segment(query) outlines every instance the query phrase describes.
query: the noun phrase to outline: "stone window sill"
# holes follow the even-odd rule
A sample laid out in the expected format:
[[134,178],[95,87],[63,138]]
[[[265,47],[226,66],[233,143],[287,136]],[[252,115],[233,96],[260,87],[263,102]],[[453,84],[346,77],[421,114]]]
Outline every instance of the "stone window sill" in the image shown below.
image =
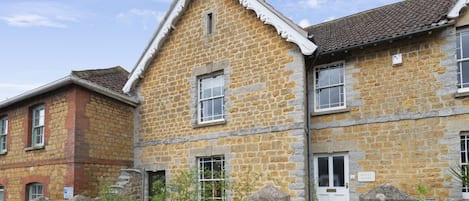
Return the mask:
[[347,107],[347,108],[340,109],[327,111],[319,112],[313,112],[312,111],[311,116],[315,117],[313,116],[320,116],[325,115],[336,114],[350,112],[350,108]]
[[469,97],[469,91],[462,91],[458,90],[454,95],[455,98],[462,98]]
[[207,123],[202,123],[194,124],[191,126],[195,129],[198,128],[211,127],[209,126],[225,125],[227,123],[226,120],[221,120],[223,121],[219,121]]
[[28,152],[29,151],[41,150],[45,149],[45,146],[36,146],[34,147],[28,147],[24,148],[24,151]]
[[2,151],[4,152],[0,152],[0,156],[7,155],[8,152],[6,151]]

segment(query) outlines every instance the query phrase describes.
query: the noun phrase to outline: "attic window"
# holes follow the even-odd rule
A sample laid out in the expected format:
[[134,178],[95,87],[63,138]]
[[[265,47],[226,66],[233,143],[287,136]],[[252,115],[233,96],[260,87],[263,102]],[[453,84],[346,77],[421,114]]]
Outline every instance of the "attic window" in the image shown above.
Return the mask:
[[214,20],[214,13],[212,12],[208,12],[205,17],[206,21],[206,31],[207,35],[209,35],[214,34],[215,30],[214,32],[215,25]]

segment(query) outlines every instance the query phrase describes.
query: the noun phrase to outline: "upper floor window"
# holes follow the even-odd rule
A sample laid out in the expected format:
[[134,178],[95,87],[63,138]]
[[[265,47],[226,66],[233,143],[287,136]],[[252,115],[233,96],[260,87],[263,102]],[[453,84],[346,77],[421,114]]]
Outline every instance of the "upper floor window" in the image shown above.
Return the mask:
[[8,126],[8,117],[2,117],[4,118],[0,118],[0,153],[6,153],[7,151],[7,144]]
[[219,200],[223,201],[226,200],[225,195],[225,177],[224,156],[212,156],[208,157],[202,157],[198,158],[198,171],[200,190],[199,200]]
[[219,121],[223,121],[224,117],[224,76],[221,74],[214,74],[216,75],[206,76],[200,79],[199,79],[198,108],[198,123],[207,123]]
[[32,123],[31,127],[32,129],[32,133],[31,137],[32,137],[31,145],[32,147],[43,146],[44,144],[44,133],[45,113],[45,109],[44,105],[40,105],[33,108],[32,109]]
[[340,63],[335,63],[323,65],[315,67],[314,72],[314,89],[315,93],[314,104],[314,111],[318,112],[337,109],[341,109],[346,107],[345,100],[345,68],[343,62],[338,62]]
[[30,201],[36,198],[43,197],[44,195],[44,188],[43,184],[39,183],[31,183],[27,185],[27,191],[28,195],[27,196],[29,201]]
[[469,90],[469,30],[465,30],[467,31],[462,31],[457,33],[457,52],[458,76],[458,92],[468,92]]

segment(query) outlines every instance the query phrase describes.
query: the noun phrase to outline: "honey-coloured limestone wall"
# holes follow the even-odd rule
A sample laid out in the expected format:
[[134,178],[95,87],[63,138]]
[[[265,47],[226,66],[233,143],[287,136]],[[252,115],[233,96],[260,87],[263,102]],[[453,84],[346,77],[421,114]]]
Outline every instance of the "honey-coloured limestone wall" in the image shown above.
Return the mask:
[[[449,173],[449,167],[459,164],[460,152],[460,134],[469,130],[469,124],[462,122],[467,122],[469,115],[468,98],[457,93],[457,77],[455,27],[450,27],[424,34],[350,52],[344,55],[323,57],[319,63],[345,60],[347,112],[319,115],[312,114],[311,125],[313,154],[326,153],[348,153],[350,158],[350,174],[356,176],[358,172],[376,172],[376,182],[359,182],[355,179],[350,181],[350,190],[351,200],[358,200],[358,196],[367,192],[377,186],[388,183],[414,196],[418,195],[415,187],[420,184],[430,188],[427,198],[437,198],[437,200],[449,200],[461,198],[461,187]],[[400,53],[404,59],[402,65],[392,66],[391,56]],[[313,81],[309,80],[312,86]]]
[[[248,172],[249,166],[257,173],[271,174],[273,178],[285,181],[278,187],[290,194],[293,200],[305,200],[307,195],[305,138],[305,62],[299,48],[280,37],[274,27],[262,23],[253,11],[247,10],[236,0],[193,0],[188,6],[163,44],[136,87],[137,95],[141,103],[137,111],[136,117],[138,124],[135,135],[135,166],[150,171],[165,170],[172,174],[177,170],[195,167],[197,157],[221,154],[225,155],[228,178],[235,179]],[[209,126],[197,123],[197,79],[213,72],[218,72],[224,74],[224,123]],[[215,24],[215,33],[211,35],[205,33],[205,15],[208,11],[213,13]],[[265,178],[255,185],[257,190],[272,182]]]

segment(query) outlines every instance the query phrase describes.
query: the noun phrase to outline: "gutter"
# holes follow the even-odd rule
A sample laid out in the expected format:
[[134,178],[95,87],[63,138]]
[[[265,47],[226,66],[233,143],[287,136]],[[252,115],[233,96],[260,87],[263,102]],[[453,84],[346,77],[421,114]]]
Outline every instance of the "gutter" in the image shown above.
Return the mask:
[[388,41],[391,40],[400,39],[409,36],[428,31],[430,31],[451,26],[452,26],[456,23],[454,22],[444,22],[446,23],[440,25],[439,22],[437,25],[422,29],[417,31],[411,32],[406,33],[402,35],[397,35],[386,38],[373,41],[371,41],[364,43],[350,46],[324,52],[320,52],[319,54],[322,55],[334,53],[338,52],[347,51],[358,48],[370,45]]
[[134,107],[138,106],[138,101],[130,97],[113,91],[109,89],[89,81],[80,78],[73,75],[70,75],[65,77],[45,85],[39,87],[4,101],[0,102],[0,109],[7,107],[24,100],[52,91],[71,84],[75,84],[100,94],[108,97],[122,102]]
[[[311,126],[310,103],[309,105],[310,101],[309,93],[310,95],[309,78],[309,66],[314,66],[319,56],[317,53],[311,63],[306,63],[305,61],[306,83],[306,108],[307,114],[306,120],[307,120],[306,124],[307,146],[307,152],[308,168],[307,172],[308,178],[308,194],[309,192],[308,200],[311,201],[315,201],[313,191],[316,187],[315,186],[313,173],[312,168],[313,167],[312,156],[311,136],[312,134],[311,130]],[[308,57],[307,56],[306,61],[308,61]]]

